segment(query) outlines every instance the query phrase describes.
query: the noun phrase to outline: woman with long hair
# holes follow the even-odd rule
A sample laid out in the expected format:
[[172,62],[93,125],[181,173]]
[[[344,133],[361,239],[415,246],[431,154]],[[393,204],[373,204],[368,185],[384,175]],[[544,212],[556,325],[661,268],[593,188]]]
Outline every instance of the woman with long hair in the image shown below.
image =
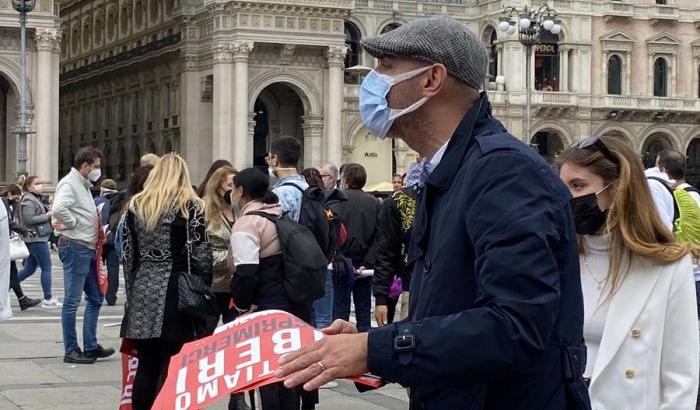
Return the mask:
[[[6,210],[8,218],[10,232],[18,234],[24,237],[33,236],[33,232],[18,222],[17,213],[18,215],[20,201],[22,194],[21,188],[15,184],[11,184],[0,192],[0,198]],[[16,262],[11,260],[10,263],[10,289],[12,289],[18,300],[20,308],[22,311],[35,306],[41,303],[42,299],[33,299],[26,296],[23,292],[18,276],[18,272]]]
[[[240,214],[234,225],[231,236],[231,253],[235,268],[231,284],[232,296],[237,310],[242,313],[258,310],[277,309],[287,311],[308,322],[310,318],[309,307],[296,305],[288,298],[283,282],[284,275],[282,253],[275,224],[260,213],[275,217],[281,216],[283,212],[277,197],[270,189],[270,177],[257,168],[247,168],[234,177],[234,189],[232,195],[232,202],[237,203],[240,208]],[[259,388],[263,410],[298,410],[300,406],[300,396],[298,390],[285,388],[281,382]],[[310,403],[308,408],[314,408]]]
[[204,197],[207,184],[214,173],[219,169],[223,167],[232,167],[232,164],[228,160],[220,159],[215,161],[210,167],[204,179],[196,190],[201,199]]
[[559,156],[560,177],[572,193],[571,206],[580,246],[581,278],[584,297],[584,334],[588,355],[584,377],[590,381],[589,390],[593,409],[694,409],[697,395],[700,348],[691,257],[699,255],[694,245],[676,242],[673,235],[662,222],[656,210],[639,157],[625,142],[613,137],[591,137],[569,148]]
[[139,363],[133,386],[133,406],[135,410],[150,409],[158,391],[159,382],[165,377],[170,357],[179,351],[184,343],[206,335],[210,332],[210,323],[178,312],[178,276],[187,272],[202,277],[208,285],[212,279],[212,258],[205,226],[204,203],[192,189],[187,165],[181,157],[175,154],[168,154],[161,158],[149,175],[142,192],[135,195],[130,201],[122,233],[124,240],[124,271],[126,294],[125,312],[121,330],[121,336],[132,340],[138,353]]
[[52,213],[43,202],[43,184],[38,176],[29,176],[24,181],[23,189],[24,193],[20,205],[20,220],[22,224],[34,232],[34,236],[25,236],[24,240],[29,250],[30,254],[18,276],[20,283],[35,273],[38,266],[41,270],[41,285],[44,295],[44,299],[41,306],[45,308],[53,309],[61,307],[62,303],[52,295],[52,265],[50,247],[48,241],[53,230],[51,224]]
[[[213,259],[213,279],[211,289],[216,297],[222,322],[229,323],[237,317],[237,311],[231,305],[230,285],[233,268],[230,264],[230,235],[235,219],[230,196],[233,189],[233,180],[237,170],[229,166],[223,166],[215,171],[211,176],[205,187],[204,201],[205,205],[205,217]],[[231,395],[229,403],[229,410],[249,410],[243,394]]]

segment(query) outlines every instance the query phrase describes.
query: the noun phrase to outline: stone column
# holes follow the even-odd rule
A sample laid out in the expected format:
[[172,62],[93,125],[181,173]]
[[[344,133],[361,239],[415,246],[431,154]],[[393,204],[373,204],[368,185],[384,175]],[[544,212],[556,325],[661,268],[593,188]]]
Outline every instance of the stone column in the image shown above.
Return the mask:
[[559,88],[559,92],[569,92],[568,85],[569,58],[568,53],[569,49],[565,47],[559,48],[560,58],[560,65]]
[[343,77],[344,59],[346,51],[346,46],[329,46],[327,57],[329,69],[327,98],[328,102],[327,122],[328,128],[326,133],[327,143],[327,156],[326,160],[331,163],[340,165],[342,158],[342,132],[343,126],[342,121],[343,99]]
[[252,41],[236,41],[232,46],[235,69],[235,75],[233,117],[233,134],[234,152],[232,164],[239,170],[251,166],[253,162],[253,143],[251,138],[249,138],[248,83],[248,62],[250,54],[253,50],[254,44]]
[[322,150],[323,122],[323,118],[319,116],[304,116],[302,125],[304,136],[304,149],[303,160],[304,168],[320,166],[323,161]]
[[232,96],[233,86],[233,54],[229,45],[221,44],[214,46],[213,55],[213,138],[212,153],[214,159],[224,159],[229,160],[233,159],[234,152],[232,115],[233,111],[233,101]]
[[54,167],[53,158],[58,158],[58,142],[53,140],[58,139],[57,129],[54,124],[53,90],[54,92],[53,54],[57,47],[59,33],[55,30],[49,29],[37,29],[35,33],[37,52],[37,65],[35,81],[31,86],[35,116],[34,127],[36,133],[29,137],[34,139],[34,157],[29,159],[29,166],[30,174],[34,174],[45,180],[50,184],[57,184],[58,174],[58,169]]
[[181,105],[180,114],[181,123],[180,146],[183,155],[189,164],[192,181],[201,181],[212,162],[212,155],[214,151],[212,144],[212,132],[203,132],[203,124],[208,124],[210,120],[202,118],[202,93],[205,86],[205,79],[198,70],[197,61],[197,56],[193,54],[185,54],[179,59],[182,71],[180,78],[181,83],[179,88]]

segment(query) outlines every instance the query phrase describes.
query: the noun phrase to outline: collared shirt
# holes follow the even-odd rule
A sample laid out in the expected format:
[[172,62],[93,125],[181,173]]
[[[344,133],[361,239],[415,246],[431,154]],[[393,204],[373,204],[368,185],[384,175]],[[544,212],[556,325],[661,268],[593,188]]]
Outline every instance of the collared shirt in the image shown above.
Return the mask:
[[291,186],[283,186],[286,184],[293,184],[298,186],[302,190],[306,190],[309,186],[304,176],[296,174],[281,179],[276,183],[273,192],[278,196],[280,204],[284,212],[289,213],[290,218],[298,222],[300,215],[301,205],[303,194],[299,189]]
[[449,140],[443,144],[433,156],[430,160],[429,163],[428,171],[429,175],[433,171],[434,171],[441,161],[445,153],[450,140]]

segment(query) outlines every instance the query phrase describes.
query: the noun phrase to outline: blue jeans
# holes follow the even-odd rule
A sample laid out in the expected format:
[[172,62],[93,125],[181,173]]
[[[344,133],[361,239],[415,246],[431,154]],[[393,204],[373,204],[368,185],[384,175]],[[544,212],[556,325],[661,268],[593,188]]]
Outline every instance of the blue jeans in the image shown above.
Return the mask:
[[333,318],[333,293],[334,289],[333,282],[333,277],[334,273],[333,270],[328,270],[325,285],[325,292],[324,296],[313,303],[313,308],[315,319],[315,326],[320,329],[328,327],[331,325]]
[[44,295],[44,299],[48,300],[52,299],[52,267],[50,250],[48,242],[26,242],[30,255],[25,261],[22,269],[18,274],[18,280],[21,282],[35,273],[37,267],[41,267],[41,284]]
[[83,290],[87,298],[87,305],[84,316],[83,327],[83,339],[85,351],[97,349],[97,338],[96,334],[98,318],[103,299],[99,291],[96,274],[95,251],[71,241],[64,244],[65,239],[60,239],[58,253],[64,269],[64,285],[65,295],[63,303],[61,318],[63,333],[64,348],[66,353],[70,352],[78,348],[76,326],[76,314],[81,301]]
[[350,301],[351,293],[355,308],[355,313],[358,331],[365,332],[369,330],[371,326],[371,278],[364,278],[355,280],[352,286],[339,284],[334,286],[333,301],[333,319],[338,319],[349,320],[350,314]]

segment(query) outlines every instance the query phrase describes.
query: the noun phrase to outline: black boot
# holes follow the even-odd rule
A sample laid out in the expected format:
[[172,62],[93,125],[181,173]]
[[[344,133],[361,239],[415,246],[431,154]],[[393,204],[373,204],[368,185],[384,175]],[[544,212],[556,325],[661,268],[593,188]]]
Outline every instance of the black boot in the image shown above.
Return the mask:
[[231,395],[228,408],[230,410],[251,410],[251,407],[246,403],[244,393],[238,393],[240,394]]
[[26,296],[23,296],[23,297],[19,299],[19,304],[21,311],[23,311],[36,306],[40,304],[41,303],[41,299],[33,299]]

